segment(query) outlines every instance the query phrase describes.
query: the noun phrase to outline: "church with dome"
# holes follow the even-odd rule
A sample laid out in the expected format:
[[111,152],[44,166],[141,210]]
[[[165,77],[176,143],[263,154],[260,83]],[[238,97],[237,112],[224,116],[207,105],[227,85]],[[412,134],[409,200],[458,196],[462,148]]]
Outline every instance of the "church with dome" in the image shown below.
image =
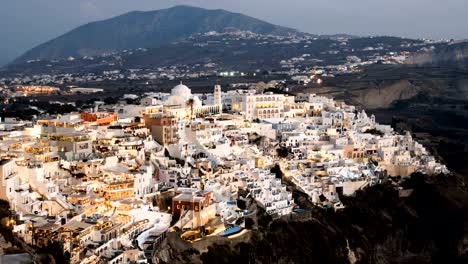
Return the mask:
[[191,92],[190,88],[189,88],[181,82],[181,83],[176,86],[171,90],[171,94],[167,99],[164,104],[164,105],[171,106],[180,106],[185,105],[187,101],[191,99],[195,99]]
[[[188,112],[192,106],[193,110],[193,114],[197,116],[201,115],[212,114],[218,114],[222,112],[221,91],[220,85],[215,85],[214,89],[213,98],[214,96],[213,104],[209,105],[203,105],[201,99],[197,96],[192,95],[191,89],[185,85],[181,81],[181,83],[172,88],[171,93],[164,102],[164,106],[166,109],[179,110],[184,109]],[[187,103],[192,99],[194,104],[191,106]],[[180,116],[181,113],[179,113],[175,116]]]

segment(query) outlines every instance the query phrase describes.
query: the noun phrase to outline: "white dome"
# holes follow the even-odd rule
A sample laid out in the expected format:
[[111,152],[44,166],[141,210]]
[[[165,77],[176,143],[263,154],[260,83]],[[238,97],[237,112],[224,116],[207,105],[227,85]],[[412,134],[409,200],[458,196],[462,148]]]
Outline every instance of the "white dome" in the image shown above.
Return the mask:
[[167,105],[185,105],[188,100],[193,97],[192,96],[191,91],[187,86],[180,83],[180,84],[174,87],[171,91],[171,96],[166,100],[164,104]]
[[174,96],[178,96],[182,97],[186,100],[188,100],[191,96],[191,90],[185,85],[183,85],[182,83],[174,87],[171,91],[171,95]]

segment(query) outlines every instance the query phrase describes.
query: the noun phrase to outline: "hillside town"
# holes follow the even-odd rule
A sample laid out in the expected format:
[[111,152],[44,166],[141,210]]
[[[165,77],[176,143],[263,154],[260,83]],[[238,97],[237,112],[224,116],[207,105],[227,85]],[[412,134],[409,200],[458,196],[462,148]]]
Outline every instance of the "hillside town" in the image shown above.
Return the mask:
[[[303,193],[314,206],[338,210],[344,207],[339,197],[351,196],[358,190],[381,183],[391,176],[407,177],[415,171],[431,175],[450,172],[408,133],[398,134],[388,125],[379,124],[374,116],[338,100],[308,93],[294,95],[247,89],[233,89],[225,92],[220,84],[215,84],[212,93],[195,94],[181,82],[168,93],[147,93],[138,97],[140,104],[94,102],[94,107],[85,111],[53,115],[39,115],[31,121],[8,118],[1,121],[0,198],[9,202],[13,211],[9,223],[14,233],[28,244],[41,247],[58,240],[73,263],[152,263],[169,233],[177,233],[181,240],[191,243],[214,237],[227,238],[248,234],[252,218],[261,211],[275,218],[288,217],[303,211],[293,197],[293,189]],[[54,89],[49,87],[20,86],[19,94]],[[101,90],[80,88],[74,92],[93,93]]]
[[[241,67],[235,56],[220,61],[213,58],[204,58],[202,63],[199,59],[180,62],[174,60],[178,57],[161,58],[165,63],[151,62],[148,66],[144,60],[134,65],[135,60],[139,60],[143,57],[154,57],[159,54],[153,54],[151,49],[143,48],[130,49],[93,56],[72,57],[50,60],[31,60],[24,63],[25,68],[38,70],[22,71],[20,66],[17,71],[0,71],[0,85],[68,85],[76,83],[81,83],[130,80],[143,81],[193,79],[214,76],[239,77],[260,75],[266,70],[275,75],[297,76],[301,78],[312,71],[317,71],[326,76],[332,77],[336,75],[356,72],[363,67],[375,64],[403,64],[410,54],[420,52],[433,50],[437,47],[450,44],[451,40],[428,40],[394,39],[390,37],[375,37],[361,38],[350,36],[322,36],[300,33],[284,36],[254,33],[250,31],[230,29],[220,32],[213,31],[202,33],[197,33],[168,46],[168,54],[174,49],[205,49],[210,50],[225,49],[235,54],[242,54],[256,49],[263,50],[274,50],[284,46],[285,53],[271,58],[269,54],[259,58],[265,61],[265,65],[255,65],[251,67]],[[89,68],[85,72],[82,68]]]

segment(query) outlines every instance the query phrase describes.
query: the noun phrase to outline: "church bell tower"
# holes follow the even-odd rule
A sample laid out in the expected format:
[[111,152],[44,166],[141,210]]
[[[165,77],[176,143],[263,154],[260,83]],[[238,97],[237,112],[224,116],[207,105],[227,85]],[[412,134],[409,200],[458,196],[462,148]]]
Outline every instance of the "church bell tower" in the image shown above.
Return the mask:
[[222,101],[221,90],[221,86],[218,84],[217,83],[214,87],[213,99],[213,103],[214,105],[219,107],[219,113],[223,112],[222,111]]

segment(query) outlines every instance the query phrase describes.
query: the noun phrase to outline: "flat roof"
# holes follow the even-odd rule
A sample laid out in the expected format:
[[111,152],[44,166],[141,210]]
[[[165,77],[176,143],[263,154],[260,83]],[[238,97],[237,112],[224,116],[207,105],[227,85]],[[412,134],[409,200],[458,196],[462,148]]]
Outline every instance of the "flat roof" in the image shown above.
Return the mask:
[[204,199],[204,197],[202,196],[193,195],[190,193],[181,193],[173,198],[173,200],[178,201],[194,201],[198,202]]
[[83,230],[94,225],[86,223],[85,222],[75,221],[71,221],[62,226],[64,228],[75,231],[78,230]]

